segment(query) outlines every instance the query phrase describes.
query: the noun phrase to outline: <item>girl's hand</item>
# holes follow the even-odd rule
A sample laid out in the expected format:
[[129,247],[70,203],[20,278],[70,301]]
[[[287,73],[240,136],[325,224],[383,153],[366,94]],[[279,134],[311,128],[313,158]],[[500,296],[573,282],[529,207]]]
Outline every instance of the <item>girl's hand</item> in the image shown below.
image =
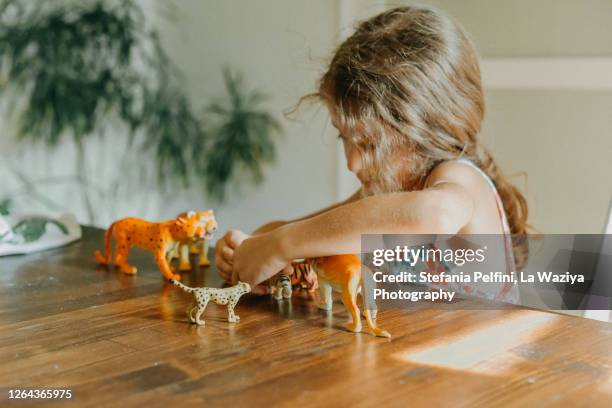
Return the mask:
[[284,269],[290,266],[290,261],[283,252],[281,244],[282,240],[278,235],[277,230],[271,232],[255,236],[245,239],[239,247],[234,250],[233,257],[233,268],[234,282],[239,280],[248,283],[253,287],[278,273]]
[[[233,258],[235,249],[239,247],[243,241],[249,237],[249,235],[239,230],[229,230],[222,238],[217,241],[215,248],[215,262],[219,275],[227,284],[232,284],[233,264]],[[265,284],[254,286],[251,292],[256,295],[265,295],[270,293],[269,285]]]
[[232,284],[233,258],[235,249],[239,247],[240,245],[250,235],[238,230],[229,230],[225,235],[216,242],[215,251],[215,264],[221,278],[226,282]]

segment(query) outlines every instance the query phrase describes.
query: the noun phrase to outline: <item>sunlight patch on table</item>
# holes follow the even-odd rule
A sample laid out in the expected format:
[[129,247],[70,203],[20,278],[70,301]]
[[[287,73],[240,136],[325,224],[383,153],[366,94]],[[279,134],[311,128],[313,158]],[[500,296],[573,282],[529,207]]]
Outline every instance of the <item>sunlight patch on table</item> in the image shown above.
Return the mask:
[[406,362],[442,367],[447,369],[464,370],[485,374],[496,375],[511,369],[514,364],[526,360],[510,351],[516,347],[534,340],[542,334],[550,324],[556,321],[560,317],[550,314],[529,311],[496,321],[486,327],[477,329],[471,332],[462,334],[450,339],[445,339],[426,346],[420,346],[395,354],[394,357]]
[[612,395],[612,375],[609,375],[607,379],[602,381],[601,382],[597,388],[600,391],[606,394],[611,395]]

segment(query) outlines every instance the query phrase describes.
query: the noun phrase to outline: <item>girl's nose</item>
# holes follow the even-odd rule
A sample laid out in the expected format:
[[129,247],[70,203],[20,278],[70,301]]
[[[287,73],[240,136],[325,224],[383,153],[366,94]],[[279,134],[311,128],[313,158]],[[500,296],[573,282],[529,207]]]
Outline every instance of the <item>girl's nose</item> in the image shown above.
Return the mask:
[[362,161],[361,154],[357,148],[350,146],[345,146],[345,155],[346,157],[348,170],[354,173],[356,173],[362,169]]

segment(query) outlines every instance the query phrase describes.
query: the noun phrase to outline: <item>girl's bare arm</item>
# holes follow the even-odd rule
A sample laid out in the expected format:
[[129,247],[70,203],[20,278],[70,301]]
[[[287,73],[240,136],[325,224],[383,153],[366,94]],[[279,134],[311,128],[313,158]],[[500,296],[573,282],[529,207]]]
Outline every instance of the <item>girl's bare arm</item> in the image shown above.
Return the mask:
[[468,192],[460,184],[444,183],[437,187],[421,191],[384,194],[365,198],[341,205],[315,216],[281,226],[272,231],[246,239],[234,254],[234,272],[239,279],[252,283],[258,283],[270,277],[293,259],[349,253],[358,253],[361,249],[361,235],[381,233],[394,234],[454,234],[470,221],[474,202]]
[[303,220],[313,217],[331,210],[348,203],[353,202],[361,198],[361,188],[355,192],[355,193],[345,200],[331,205],[315,212],[304,216],[297,219],[285,221],[279,220],[270,222],[256,229],[252,234],[255,235],[264,233],[269,232],[284,225]]
[[448,183],[432,189],[414,192],[406,192],[387,194],[370,197],[340,206],[314,217],[288,224],[278,230],[278,238],[286,255],[290,259],[297,257],[312,257],[346,253],[360,253],[362,234],[454,234],[470,221],[472,209],[472,199],[460,185]]
[[[222,238],[218,240],[215,246],[215,263],[220,276],[224,281],[229,282],[232,280],[233,262],[233,255],[235,250],[245,239],[249,238],[249,235],[237,230],[229,230]],[[262,235],[270,232],[282,226],[318,215],[331,210],[347,203],[353,202],[357,200],[361,197],[361,190],[359,190],[350,197],[342,202],[337,203],[311,214],[292,221],[274,221],[264,225],[255,230],[252,235]]]

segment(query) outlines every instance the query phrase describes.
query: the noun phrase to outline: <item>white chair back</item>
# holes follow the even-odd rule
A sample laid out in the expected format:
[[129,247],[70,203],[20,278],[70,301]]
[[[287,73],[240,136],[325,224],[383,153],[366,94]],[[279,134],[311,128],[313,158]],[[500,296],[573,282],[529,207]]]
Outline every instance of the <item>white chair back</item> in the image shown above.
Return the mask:
[[[602,251],[606,248],[612,248],[612,198],[611,200],[603,232],[606,235],[603,240]],[[612,285],[612,270],[605,270],[603,264],[604,260],[599,262],[602,263],[596,272],[600,275],[595,277],[595,281],[592,285]],[[584,317],[597,320],[612,322],[612,310],[585,310]],[[606,255],[612,255],[611,253]]]

